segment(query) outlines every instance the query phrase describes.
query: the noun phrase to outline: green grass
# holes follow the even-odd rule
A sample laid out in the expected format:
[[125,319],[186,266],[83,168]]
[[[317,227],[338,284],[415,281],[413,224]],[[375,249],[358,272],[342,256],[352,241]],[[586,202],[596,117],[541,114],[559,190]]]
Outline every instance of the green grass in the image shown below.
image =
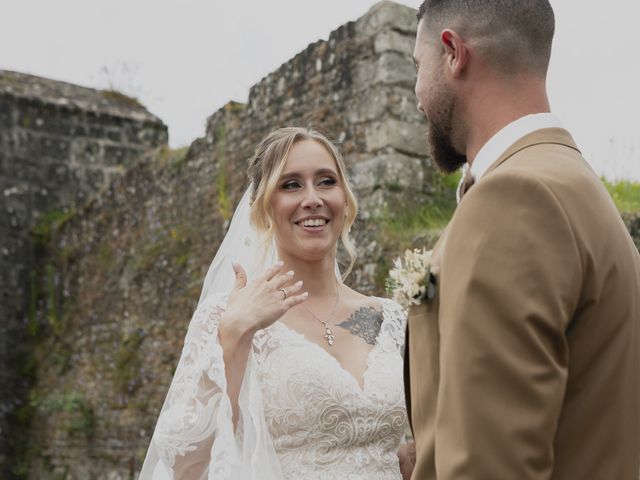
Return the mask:
[[455,200],[437,199],[431,202],[419,205],[414,209],[405,209],[392,215],[385,215],[381,222],[386,239],[396,245],[402,245],[408,248],[414,243],[414,239],[439,233],[447,224],[452,216],[456,206]]
[[605,186],[609,192],[620,213],[640,212],[640,183],[625,181],[612,182],[602,179]]
[[450,175],[436,173],[433,180],[434,188],[434,193],[429,201],[407,208],[396,208],[394,212],[389,211],[384,214],[380,221],[385,244],[393,247],[399,252],[407,248],[413,248],[417,244],[432,243],[448,223],[456,209],[455,191],[460,178],[460,171]]

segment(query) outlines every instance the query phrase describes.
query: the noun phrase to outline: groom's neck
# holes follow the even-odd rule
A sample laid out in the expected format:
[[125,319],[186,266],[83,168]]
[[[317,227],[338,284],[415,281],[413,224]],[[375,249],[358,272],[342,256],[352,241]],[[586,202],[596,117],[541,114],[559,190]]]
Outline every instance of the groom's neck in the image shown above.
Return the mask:
[[551,112],[544,79],[527,75],[514,78],[500,78],[481,82],[469,93],[466,110],[467,116],[465,122],[468,126],[466,149],[466,155],[470,166],[477,154],[487,141],[508,124],[526,115],[540,113]]

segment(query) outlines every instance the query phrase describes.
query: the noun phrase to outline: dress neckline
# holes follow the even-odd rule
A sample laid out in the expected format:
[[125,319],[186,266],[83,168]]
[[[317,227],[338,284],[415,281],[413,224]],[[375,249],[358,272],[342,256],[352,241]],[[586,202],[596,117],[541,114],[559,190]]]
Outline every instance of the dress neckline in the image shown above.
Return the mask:
[[383,326],[387,320],[386,310],[385,306],[384,299],[377,297],[369,296],[379,301],[381,307],[380,312],[383,318],[375,343],[371,349],[367,352],[365,369],[362,375],[362,385],[358,380],[353,373],[345,368],[337,358],[319,344],[309,339],[302,333],[290,327],[284,323],[278,320],[274,324],[279,326],[291,335],[296,337],[307,344],[311,344],[312,348],[318,349],[327,357],[334,362],[338,369],[352,380],[359,394],[364,395],[367,390],[367,377],[370,370],[372,357],[374,353],[379,347],[381,337],[384,333]]

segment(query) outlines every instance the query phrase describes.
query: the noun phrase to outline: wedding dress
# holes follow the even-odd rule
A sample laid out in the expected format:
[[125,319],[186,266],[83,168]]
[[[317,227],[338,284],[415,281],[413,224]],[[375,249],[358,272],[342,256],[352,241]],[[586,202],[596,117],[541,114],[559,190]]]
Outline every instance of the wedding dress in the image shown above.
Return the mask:
[[[168,399],[169,405],[159,419],[153,441],[159,460],[154,478],[267,479],[347,479],[390,480],[401,479],[396,452],[407,425],[403,388],[401,351],[404,333],[404,314],[393,301],[381,299],[384,318],[377,341],[369,355],[362,390],[354,377],[340,366],[337,360],[321,347],[279,322],[255,335],[239,400],[241,421],[237,437],[233,433],[230,402],[225,393],[226,383],[221,349],[217,339],[217,325],[225,300],[202,305],[187,335],[180,370],[175,372],[174,385]],[[187,476],[188,468],[179,461],[186,452],[190,455],[193,463],[201,462],[201,467],[193,470],[195,476]]]
[[227,393],[222,349],[218,341],[218,323],[226,305],[227,293],[219,292],[205,281],[204,293],[189,326],[181,357],[156,427],[140,476],[140,480],[214,480],[287,480],[300,479],[401,480],[397,451],[407,426],[402,369],[402,355],[406,317],[398,304],[391,300],[378,298],[383,319],[373,350],[369,352],[362,385],[326,350],[279,321],[254,335],[238,400],[240,415],[234,432],[231,403]]

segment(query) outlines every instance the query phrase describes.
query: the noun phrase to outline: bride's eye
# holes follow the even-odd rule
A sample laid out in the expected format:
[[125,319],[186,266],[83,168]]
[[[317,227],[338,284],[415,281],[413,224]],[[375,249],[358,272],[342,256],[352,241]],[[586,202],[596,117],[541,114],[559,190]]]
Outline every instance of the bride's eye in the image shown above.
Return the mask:
[[289,190],[294,189],[299,187],[301,185],[296,181],[288,181],[283,184],[282,183],[282,188],[286,190]]
[[332,186],[336,184],[337,182],[334,178],[330,177],[324,177],[326,178],[322,178],[319,182],[319,185],[324,186]]

